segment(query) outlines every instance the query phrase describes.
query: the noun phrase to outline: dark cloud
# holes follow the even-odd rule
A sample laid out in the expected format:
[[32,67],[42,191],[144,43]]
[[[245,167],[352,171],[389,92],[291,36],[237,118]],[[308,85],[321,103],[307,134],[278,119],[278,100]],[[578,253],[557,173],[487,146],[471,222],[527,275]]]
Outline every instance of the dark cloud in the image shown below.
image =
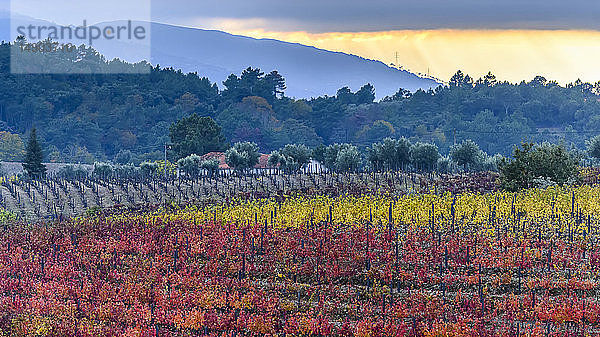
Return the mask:
[[154,19],[160,21],[188,21],[198,18],[264,19],[273,24],[267,29],[284,30],[304,30],[314,32],[341,31],[377,31],[386,30],[454,28],[459,29],[585,29],[600,30],[600,1],[590,0],[424,0],[258,0],[152,0]]

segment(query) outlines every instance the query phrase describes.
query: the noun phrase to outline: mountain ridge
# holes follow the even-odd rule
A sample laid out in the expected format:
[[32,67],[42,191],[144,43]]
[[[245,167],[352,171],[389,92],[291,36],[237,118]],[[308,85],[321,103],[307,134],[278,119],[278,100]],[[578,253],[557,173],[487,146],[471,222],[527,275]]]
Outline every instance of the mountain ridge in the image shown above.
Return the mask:
[[[404,70],[394,69],[377,60],[370,60],[359,56],[336,51],[332,51],[296,43],[271,39],[260,39],[214,30],[206,30],[153,23],[152,28],[152,64],[176,65],[187,71],[194,71],[198,69],[197,65],[198,61],[189,63],[197,66],[186,69],[185,65],[171,60],[167,52],[177,50],[176,46],[172,46],[170,42],[165,42],[165,34],[172,36],[179,33],[188,34],[201,34],[204,41],[213,48],[222,48],[224,52],[209,52],[188,46],[186,51],[179,51],[176,56],[186,59],[191,55],[204,55],[201,59],[202,63],[228,70],[223,74],[212,74],[211,80],[221,83],[229,73],[239,73],[248,66],[258,67],[265,71],[277,70],[286,78],[288,86],[287,95],[299,98],[307,98],[325,95],[335,95],[337,89],[346,86],[356,90],[366,83],[370,83],[376,87],[378,99],[393,94],[401,87],[413,91],[435,87],[440,84],[432,80],[425,79]],[[227,57],[231,53],[244,53],[243,58]],[[319,83],[321,88],[313,89],[314,83]],[[262,55],[260,49],[266,50]],[[264,54],[272,54],[270,58]]]
[[[277,69],[286,79],[287,86],[286,95],[297,98],[308,98],[326,95],[334,96],[339,88],[347,86],[353,90],[357,90],[366,83],[371,83],[377,90],[376,94],[378,99],[394,94],[401,88],[413,91],[420,89],[426,90],[438,86],[438,82],[404,70],[393,68],[380,61],[338,51],[332,51],[308,45],[269,38],[255,38],[216,30],[179,26],[163,23],[151,22],[150,64],[180,69],[184,72],[195,72],[208,78],[223,88],[222,83],[230,74],[237,74],[249,67],[259,68],[266,72]],[[137,62],[134,51],[136,46],[143,47],[138,41],[131,42],[98,40],[92,46],[109,59],[118,58],[130,62]],[[98,26],[116,24],[121,21],[98,23]],[[7,32],[0,36],[0,40],[10,39]],[[6,26],[7,19],[0,17],[1,25]],[[44,20],[31,19],[38,23]]]

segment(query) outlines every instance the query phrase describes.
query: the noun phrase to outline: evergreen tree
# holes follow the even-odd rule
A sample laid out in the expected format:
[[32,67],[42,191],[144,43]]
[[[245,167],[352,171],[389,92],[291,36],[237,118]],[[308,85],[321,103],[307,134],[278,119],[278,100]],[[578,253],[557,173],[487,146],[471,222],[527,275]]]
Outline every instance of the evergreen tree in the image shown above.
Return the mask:
[[211,117],[202,117],[196,114],[193,114],[189,116],[181,119],[171,125],[169,134],[173,147],[176,160],[185,158],[192,154],[203,155],[210,152],[217,152],[224,151],[227,147],[221,126],[216,123]]
[[23,166],[24,169],[29,176],[33,178],[40,178],[45,177],[46,173],[46,167],[42,164],[43,160],[43,154],[41,145],[38,141],[35,126],[31,131],[29,139],[26,150]]

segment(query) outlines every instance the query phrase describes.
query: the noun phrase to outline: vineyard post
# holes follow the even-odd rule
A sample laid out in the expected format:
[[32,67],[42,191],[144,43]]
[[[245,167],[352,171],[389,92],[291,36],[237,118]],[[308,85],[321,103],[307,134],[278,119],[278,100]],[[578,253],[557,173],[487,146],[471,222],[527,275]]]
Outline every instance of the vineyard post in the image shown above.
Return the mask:
[[572,193],[571,204],[571,217],[575,216],[574,215],[575,201],[575,192],[573,189]]
[[164,147],[164,171],[165,183],[167,180],[167,150],[171,148],[172,147],[168,144],[165,144]]

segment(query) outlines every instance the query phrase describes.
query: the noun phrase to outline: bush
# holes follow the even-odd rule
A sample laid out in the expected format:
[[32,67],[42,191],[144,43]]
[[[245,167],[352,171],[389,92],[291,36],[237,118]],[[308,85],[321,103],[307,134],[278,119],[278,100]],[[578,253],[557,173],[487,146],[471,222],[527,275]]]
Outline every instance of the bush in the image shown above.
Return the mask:
[[109,163],[100,162],[96,162],[94,165],[94,169],[92,173],[94,176],[105,179],[111,176],[113,172],[113,166]]
[[430,170],[435,168],[440,157],[439,151],[437,146],[433,144],[417,142],[411,147],[410,152],[411,163],[413,167],[419,170]]
[[579,174],[578,170],[579,158],[574,155],[567,150],[563,144],[559,145],[546,143],[540,144],[526,143],[522,143],[520,147],[515,147],[513,153],[513,160],[503,159],[499,166],[502,187],[508,190],[515,191],[524,188],[535,187],[539,182],[543,180],[545,185],[550,184],[562,185],[579,179]]
[[177,166],[188,176],[197,176],[200,171],[200,165],[202,161],[201,157],[195,154],[193,154],[181,159],[177,162]]
[[243,171],[251,168],[255,166],[258,162],[260,156],[259,152],[259,148],[257,144],[250,142],[237,142],[232,148],[228,149],[225,153],[226,164],[238,171]]
[[70,164],[62,167],[57,171],[57,176],[60,178],[69,180],[76,179],[81,179],[87,177],[88,173],[86,169],[79,165],[74,165]]

